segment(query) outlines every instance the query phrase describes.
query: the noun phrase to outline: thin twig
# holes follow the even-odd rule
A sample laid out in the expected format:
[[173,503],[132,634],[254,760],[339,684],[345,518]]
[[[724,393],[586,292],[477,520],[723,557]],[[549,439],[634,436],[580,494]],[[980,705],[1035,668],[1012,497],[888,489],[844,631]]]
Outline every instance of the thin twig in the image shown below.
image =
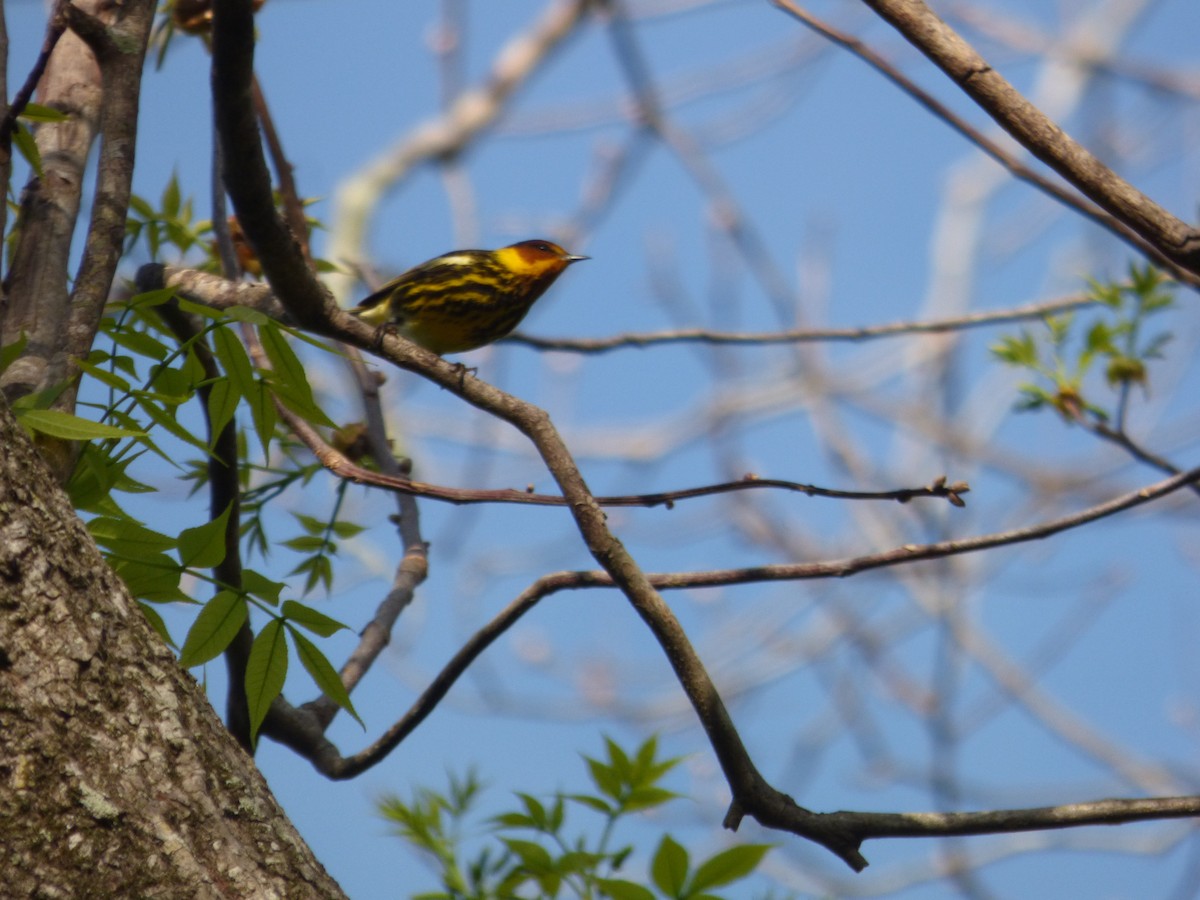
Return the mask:
[[293,167],[288,159],[272,117],[259,81],[255,74],[252,79],[251,94],[253,104],[276,175],[283,205],[284,217],[307,262],[311,265],[312,261],[308,227],[302,199],[297,189],[293,174]]
[[809,328],[779,331],[730,333],[699,329],[679,329],[670,331],[619,335],[608,338],[584,339],[543,338],[517,333],[508,336],[502,341],[532,347],[536,349],[589,354],[628,348],[640,348],[662,344],[683,343],[698,343],[716,345],[756,345],[789,343],[853,342],[901,335],[943,333],[1054,315],[1092,305],[1098,302],[1085,294],[994,311],[987,311],[925,322],[898,322],[879,325],[842,328]]
[[[535,493],[531,490],[503,489],[492,490],[452,488],[413,481],[406,477],[379,473],[359,466],[323,439],[318,432],[301,417],[281,406],[280,415],[292,431],[314,454],[320,463],[337,476],[357,483],[377,486],[398,492],[457,504],[496,503],[559,507],[568,505],[568,500],[560,495]],[[928,487],[904,488],[887,491],[846,491],[779,479],[767,479],[747,474],[742,480],[656,493],[632,495],[595,496],[593,501],[602,507],[649,507],[664,506],[670,510],[679,501],[745,490],[777,489],[819,497],[858,500],[888,500],[905,503],[918,498],[945,498],[958,507],[964,505],[960,495],[969,492],[969,485],[963,482],[948,483],[944,477],[937,478]]]
[[[390,642],[397,618],[412,601],[416,589],[428,576],[428,546],[421,534],[419,512],[415,496],[402,492],[396,492],[397,513],[395,517],[402,554],[394,575],[391,589],[379,604],[373,617],[359,633],[359,642],[349,654],[339,673],[346,691],[352,693]],[[377,373],[368,369],[357,348],[345,347],[349,363],[357,381],[366,417],[366,440],[372,457],[381,471],[390,478],[406,478],[408,467],[394,459],[388,440],[380,401]],[[323,695],[305,705],[324,727],[328,727],[340,708],[334,701]],[[291,415],[281,404],[282,415]]]

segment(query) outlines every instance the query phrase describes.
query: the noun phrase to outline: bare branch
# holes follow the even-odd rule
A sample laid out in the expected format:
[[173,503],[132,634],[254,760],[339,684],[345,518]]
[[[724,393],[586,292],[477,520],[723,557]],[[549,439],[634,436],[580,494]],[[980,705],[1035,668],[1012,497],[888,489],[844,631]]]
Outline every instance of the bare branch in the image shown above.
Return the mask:
[[1026,99],[921,0],[863,0],[949,76],[969,96],[1020,143],[1098,205],[1145,240],[1166,257],[1195,274],[1200,276],[1200,234],[1124,181]]
[[233,0],[213,0],[213,89],[215,120],[224,162],[224,180],[241,226],[256,253],[275,292],[296,320],[311,330],[324,331],[332,300],[308,267],[298,243],[280,217],[273,199],[271,180],[263,154],[258,118],[251,99],[254,57],[254,19],[250,4]]
[[1200,816],[1200,796],[1110,799],[1059,806],[960,813],[863,813],[841,812],[829,814],[840,826],[860,835],[863,840],[887,837],[922,837],[993,834],[1080,827],[1094,825],[1113,825],[1136,821],[1157,820]]
[[[124,246],[126,223],[131,194],[137,140],[138,104],[143,63],[157,4],[152,0],[123,3],[113,23],[88,40],[100,64],[103,95],[99,119],[100,142],[95,183],[83,256],[71,292],[66,349],[72,360],[70,375],[74,376],[74,359],[85,359],[92,346],[101,315],[108,300]],[[71,28],[101,29],[103,22],[96,17],[76,15],[74,4],[66,4]],[[77,381],[58,402],[73,406]]]
[[[242,586],[240,491],[238,475],[237,428],[233,419],[226,423],[217,434],[213,434],[209,403],[213,383],[221,375],[208,344],[201,338],[202,325],[181,311],[175,303],[167,303],[156,308],[160,316],[182,344],[188,344],[205,371],[206,379],[198,388],[211,451],[207,462],[210,520],[215,520],[227,513],[222,561],[212,571],[219,586],[240,590]],[[253,756],[255,745],[251,735],[250,720],[245,687],[246,668],[253,637],[248,623],[244,623],[238,634],[226,649],[224,655],[228,672],[226,703],[226,726],[245,751]]]
[[[460,505],[480,503],[500,503],[561,507],[569,504],[564,496],[537,493],[531,490],[503,489],[492,490],[451,488],[413,481],[403,474],[383,474],[358,466],[343,453],[326,442],[313,427],[283,405],[279,405],[279,414],[293,432],[314,454],[319,462],[338,477],[358,483],[382,487],[404,495],[424,497]],[[649,507],[664,506],[670,510],[678,501],[752,489],[775,489],[828,498],[860,500],[889,500],[905,503],[918,498],[945,498],[954,506],[964,506],[961,495],[970,491],[969,485],[963,482],[948,483],[945,477],[936,478],[929,486],[882,491],[845,491],[778,479],[768,479],[748,474],[743,480],[657,493],[616,496],[597,496],[593,499],[600,507]]]
[[1200,286],[1200,278],[1196,273],[1178,265],[1176,261],[1117,217],[1107,213],[1100,207],[1033,170],[920,87],[858,38],[840,31],[802,8],[791,0],[773,0],[775,5],[814,31],[856,55],[899,87],[929,111],[960,133],[1015,177],[1028,183],[1111,232],[1162,267],[1169,270],[1178,279],[1193,286]]
[[642,348],[661,344],[690,343],[717,345],[757,345],[829,342],[854,342],[893,336],[954,332],[971,328],[1055,315],[1093,305],[1097,302],[1084,294],[995,311],[978,312],[950,318],[925,322],[899,322],[849,328],[809,328],[764,332],[742,333],[716,332],[704,329],[681,329],[664,332],[619,335],[609,338],[583,339],[543,338],[517,333],[505,337],[502,342],[520,344],[542,350],[591,354],[626,348]]

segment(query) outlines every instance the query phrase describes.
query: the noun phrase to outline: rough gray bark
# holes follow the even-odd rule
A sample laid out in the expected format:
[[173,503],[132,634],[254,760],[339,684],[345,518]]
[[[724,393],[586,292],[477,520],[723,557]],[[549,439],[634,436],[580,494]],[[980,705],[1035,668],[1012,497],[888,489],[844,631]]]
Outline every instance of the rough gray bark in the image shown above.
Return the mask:
[[310,852],[274,800],[259,772],[222,725],[195,680],[183,672],[108,566],[31,443],[0,400],[0,596],[0,863],[6,896],[183,897],[340,897],[342,892]]

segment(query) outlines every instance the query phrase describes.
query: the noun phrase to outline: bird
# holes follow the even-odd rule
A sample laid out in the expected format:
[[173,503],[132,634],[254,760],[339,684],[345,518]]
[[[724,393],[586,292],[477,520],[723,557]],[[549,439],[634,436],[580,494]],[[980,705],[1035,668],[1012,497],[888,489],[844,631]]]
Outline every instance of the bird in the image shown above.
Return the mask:
[[510,333],[525,316],[533,304],[570,265],[590,257],[572,254],[551,241],[533,238],[494,250],[469,249],[453,251],[428,260],[399,275],[362,300],[352,312],[365,321],[383,329],[391,327],[416,344],[438,355],[462,353],[490,344]]

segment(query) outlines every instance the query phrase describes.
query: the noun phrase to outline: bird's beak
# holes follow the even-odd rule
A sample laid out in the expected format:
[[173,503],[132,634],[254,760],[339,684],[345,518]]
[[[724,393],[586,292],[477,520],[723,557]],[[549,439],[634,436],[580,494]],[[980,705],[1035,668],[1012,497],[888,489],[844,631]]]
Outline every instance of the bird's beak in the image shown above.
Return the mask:
[[589,260],[591,257],[584,255],[573,255],[569,254],[562,258],[566,261],[564,262],[571,263],[578,261]]

